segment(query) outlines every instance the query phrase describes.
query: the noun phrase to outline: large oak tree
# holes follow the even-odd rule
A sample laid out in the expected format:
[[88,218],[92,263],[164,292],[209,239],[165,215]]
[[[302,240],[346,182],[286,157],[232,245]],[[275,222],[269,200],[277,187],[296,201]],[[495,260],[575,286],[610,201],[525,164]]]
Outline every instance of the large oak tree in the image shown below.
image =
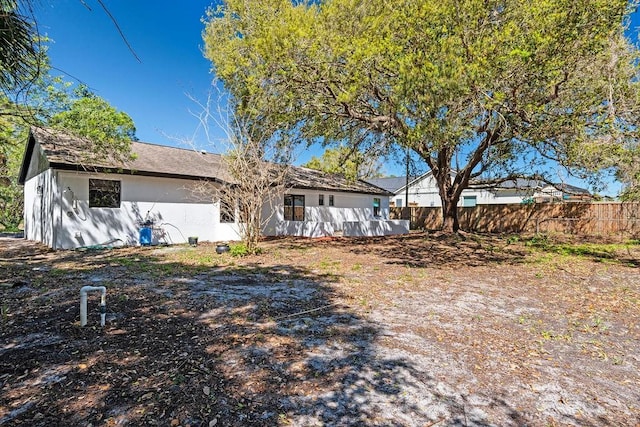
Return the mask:
[[437,181],[443,205],[444,230],[455,231],[459,228],[456,208],[462,191],[472,183],[489,186],[517,176],[538,176],[549,170],[549,161],[556,162],[575,173],[585,174],[615,165],[623,150],[637,146],[637,50],[624,36],[625,25],[635,4],[624,0],[428,0],[352,0],[294,1],[228,0],[209,13],[204,34],[206,56],[212,61],[215,73],[246,114],[260,115],[265,109],[278,112],[261,119],[290,124],[299,140],[348,143],[361,146],[382,142],[412,149],[425,161]]
[[306,163],[301,166],[330,173],[343,175],[347,180],[354,181],[360,179],[376,178],[382,176],[381,170],[383,166],[378,156],[368,156],[358,150],[345,146],[339,146],[334,148],[328,147],[320,157],[314,156]]

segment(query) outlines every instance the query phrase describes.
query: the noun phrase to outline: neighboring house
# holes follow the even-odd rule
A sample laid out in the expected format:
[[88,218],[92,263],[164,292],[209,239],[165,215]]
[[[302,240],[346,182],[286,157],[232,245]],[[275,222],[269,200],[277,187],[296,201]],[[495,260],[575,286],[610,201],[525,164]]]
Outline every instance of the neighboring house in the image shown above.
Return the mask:
[[[152,243],[184,243],[193,235],[201,241],[231,241],[240,239],[240,228],[235,213],[230,213],[216,201],[199,197],[193,189],[204,181],[217,185],[233,183],[221,155],[145,143],[131,142],[135,159],[124,163],[89,161],[86,151],[88,142],[53,130],[34,128],[30,133],[18,181],[24,185],[25,201],[24,222],[26,239],[42,242],[55,249],[67,249],[96,245],[137,245],[143,235],[141,229],[150,229]],[[389,192],[362,181],[352,183],[339,176],[330,175],[308,169],[292,167],[288,188],[273,205],[265,203],[263,211],[270,219],[263,230],[265,235],[294,235],[314,237],[343,233],[347,235],[381,235],[408,232],[408,221],[389,221]]]
[[[547,184],[541,180],[518,179],[504,182],[491,189],[484,189],[471,187],[463,190],[459,203],[460,207],[472,207],[477,205],[494,204],[518,204],[534,202],[575,201],[590,201],[592,197],[588,190],[564,184]],[[442,205],[436,180],[434,178],[431,171],[418,177],[410,178],[408,185],[406,177],[377,178],[367,180],[368,182],[394,193],[390,198],[390,206],[395,207],[413,206],[432,207],[441,207]]]
[[552,185],[546,183],[534,196],[534,200],[536,203],[571,202],[591,202],[594,198],[593,196],[588,190],[567,184],[561,183],[557,183]]

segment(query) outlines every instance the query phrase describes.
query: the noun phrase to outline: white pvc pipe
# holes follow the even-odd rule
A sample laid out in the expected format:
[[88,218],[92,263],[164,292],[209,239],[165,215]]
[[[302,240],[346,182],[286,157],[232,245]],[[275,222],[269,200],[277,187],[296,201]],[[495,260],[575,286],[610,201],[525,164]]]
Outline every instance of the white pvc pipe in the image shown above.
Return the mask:
[[80,291],[80,324],[83,328],[87,322],[87,293],[93,291],[100,291],[101,293],[100,311],[101,315],[101,326],[105,327],[106,309],[106,286],[83,286]]

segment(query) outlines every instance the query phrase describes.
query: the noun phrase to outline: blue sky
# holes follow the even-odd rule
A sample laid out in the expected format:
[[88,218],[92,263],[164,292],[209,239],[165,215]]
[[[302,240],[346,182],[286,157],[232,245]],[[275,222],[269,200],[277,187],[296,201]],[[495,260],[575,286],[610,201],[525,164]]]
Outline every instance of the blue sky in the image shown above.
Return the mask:
[[[141,141],[178,146],[187,146],[183,141],[192,141],[197,147],[215,151],[202,131],[198,131],[199,122],[189,111],[198,112],[199,108],[188,96],[204,101],[212,87],[211,63],[202,56],[202,19],[212,0],[187,0],[182,2],[161,0],[105,0],[106,4],[139,58],[140,62],[131,53],[109,17],[95,0],[54,0],[35,2],[35,13],[40,32],[50,37],[49,55],[55,74],[67,74],[67,80],[78,80],[86,84],[97,94],[132,117],[137,127],[137,135]],[[387,163],[385,173],[403,175],[403,166]],[[313,155],[320,155],[321,151],[312,149],[300,155],[297,163],[303,163]],[[224,139],[224,133],[213,128],[213,140]],[[619,188],[613,185],[604,194],[616,194]],[[640,26],[640,20],[637,12],[631,27]],[[578,181],[575,185],[584,185]]]
[[85,0],[91,11],[83,6],[80,0],[37,1],[35,12],[40,32],[50,37],[49,54],[55,75],[65,73],[68,80],[80,80],[117,108],[128,113],[136,124],[138,137],[143,141],[164,144],[175,144],[174,140],[164,135],[179,139],[192,137],[198,123],[187,111],[198,107],[185,96],[189,94],[199,99],[205,98],[212,81],[211,64],[201,53],[202,42],[201,33],[203,26],[200,20],[211,2],[207,0],[191,0],[179,2],[141,0],[137,1],[123,0],[105,1],[141,62],[133,56],[110,19],[95,0]]

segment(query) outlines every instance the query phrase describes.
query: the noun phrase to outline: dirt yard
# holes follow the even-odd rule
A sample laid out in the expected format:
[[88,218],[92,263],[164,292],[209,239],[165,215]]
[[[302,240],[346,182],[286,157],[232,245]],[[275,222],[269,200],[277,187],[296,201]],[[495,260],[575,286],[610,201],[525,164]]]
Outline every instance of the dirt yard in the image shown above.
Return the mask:
[[[213,245],[54,252],[24,240],[0,239],[0,425],[59,426],[323,426],[639,426],[640,418],[640,242],[608,244],[468,235],[463,238],[440,238],[425,233],[393,238],[310,240],[286,239],[265,242],[263,255],[242,258],[216,254]],[[107,286],[106,327],[99,326],[98,294],[90,294],[88,326],[79,325],[79,290],[84,285]]]

